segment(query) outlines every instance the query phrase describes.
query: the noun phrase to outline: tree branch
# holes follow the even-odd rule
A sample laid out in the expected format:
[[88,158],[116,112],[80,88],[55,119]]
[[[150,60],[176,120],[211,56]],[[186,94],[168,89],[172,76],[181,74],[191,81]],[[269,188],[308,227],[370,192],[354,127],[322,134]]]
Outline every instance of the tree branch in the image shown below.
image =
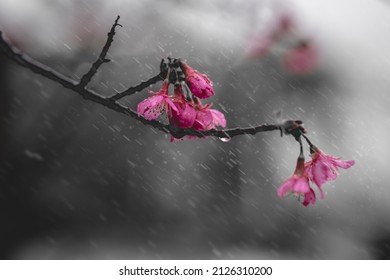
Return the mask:
[[143,82],[120,93],[115,94],[110,97],[105,97],[92,90],[85,88],[102,64],[109,61],[105,58],[113,40],[116,26],[121,26],[118,22],[120,17],[118,16],[110,31],[106,42],[98,58],[93,64],[88,72],[83,76],[79,82],[67,77],[47,66],[33,59],[16,48],[5,38],[4,34],[0,30],[0,50],[4,52],[8,58],[20,65],[57,83],[79,94],[85,99],[98,103],[112,110],[129,116],[146,125],[149,125],[165,133],[170,134],[176,138],[181,138],[187,135],[200,137],[211,136],[229,139],[239,135],[250,134],[254,135],[256,133],[275,130],[281,130],[281,126],[274,124],[263,124],[258,126],[243,128],[236,128],[220,130],[197,131],[192,129],[182,129],[167,125],[160,122],[147,120],[140,116],[134,111],[118,102],[122,97],[141,91],[150,85],[162,80],[166,73],[166,71],[163,66],[163,60],[161,66],[161,72],[148,80]]
[[164,74],[165,73],[161,72],[159,74],[153,77],[146,81],[142,82],[136,86],[131,87],[124,91],[115,95],[109,98],[114,101],[115,101],[127,96],[134,94],[137,92],[141,91],[147,87],[160,81],[164,80]]
[[230,139],[235,136],[247,134],[255,135],[256,133],[276,130],[280,130],[280,125],[270,124],[264,124],[252,127],[242,128],[237,128],[218,130],[213,129],[206,131],[199,131],[191,129],[179,129],[172,127],[170,129],[170,134],[176,138],[181,138],[187,135],[190,136],[195,136],[199,137],[212,136],[220,138]]
[[80,83],[59,73],[48,66],[44,65],[25,54],[11,45],[11,43],[5,38],[4,34],[0,30],[0,50],[4,52],[8,58],[20,65],[55,82],[56,82],[69,89],[81,95],[85,99],[93,101],[113,110],[127,115],[141,122],[146,125],[150,125],[166,133],[170,132],[165,125],[157,121],[150,121],[140,117],[137,113],[116,101],[101,95],[92,90],[84,88],[79,86]]
[[87,73],[83,75],[80,81],[78,86],[80,87],[84,87],[91,81],[92,77],[96,74],[99,67],[104,63],[110,62],[110,59],[106,59],[106,56],[109,49],[113,41],[116,26],[123,26],[118,23],[120,16],[118,15],[110,31],[107,35],[107,39],[105,44],[98,58],[92,65],[90,69]]

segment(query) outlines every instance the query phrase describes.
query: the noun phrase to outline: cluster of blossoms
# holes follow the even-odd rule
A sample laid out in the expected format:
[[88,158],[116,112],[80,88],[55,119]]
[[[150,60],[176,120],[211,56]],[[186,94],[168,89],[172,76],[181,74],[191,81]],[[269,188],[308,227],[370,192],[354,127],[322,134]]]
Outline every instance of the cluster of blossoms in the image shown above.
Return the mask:
[[[205,131],[217,128],[217,126],[226,127],[226,120],[224,114],[212,108],[212,104],[202,104],[201,99],[205,99],[215,95],[213,85],[209,78],[205,75],[200,73],[178,59],[173,62],[169,58],[170,62],[167,72],[167,76],[158,92],[149,91],[152,96],[140,102],[137,107],[137,114],[148,120],[155,120],[165,113],[171,126],[176,128],[183,129],[191,128],[197,131]],[[282,198],[288,193],[292,193],[298,197],[303,196],[303,205],[315,204],[316,199],[316,195],[314,191],[310,186],[310,182],[314,183],[319,189],[321,200],[325,197],[322,189],[322,185],[337,178],[339,168],[347,169],[354,165],[355,160],[343,160],[324,153],[318,148],[312,144],[308,138],[304,135],[306,131],[303,127],[301,121],[293,121],[289,120],[284,122],[280,129],[287,134],[291,134],[300,143],[300,152],[294,174],[283,183],[277,190],[278,196]],[[306,163],[303,153],[303,149],[301,137],[305,139],[309,145],[312,159]],[[170,84],[174,84],[173,94],[168,93]],[[195,136],[190,136],[186,135],[185,138],[198,138]],[[172,136],[171,141],[179,140]]]
[[355,164],[355,160],[341,160],[340,158],[336,158],[323,152],[318,148],[312,144],[308,138],[304,136],[310,147],[311,156],[311,160],[305,163],[300,135],[299,138],[296,137],[301,146],[301,150],[297,162],[296,168],[294,174],[289,178],[278,188],[277,193],[279,197],[283,198],[288,193],[292,193],[299,197],[303,194],[304,198],[302,203],[305,207],[311,204],[315,205],[316,197],[314,190],[310,187],[310,182],[313,182],[319,188],[321,199],[324,199],[324,191],[321,189],[324,183],[335,180],[337,177],[339,168],[347,169]]
[[281,63],[284,70],[291,75],[306,75],[311,73],[317,68],[318,58],[317,51],[312,41],[297,35],[295,29],[295,24],[291,14],[282,14],[277,16],[275,22],[270,27],[266,33],[262,32],[251,37],[249,42],[248,53],[251,57],[260,58],[264,56],[268,53],[274,53],[281,55],[282,59]]
[[[155,120],[164,112],[166,113],[170,124],[175,127],[184,129],[189,128],[199,131],[204,131],[217,128],[217,126],[226,127],[226,120],[224,115],[219,110],[211,109],[212,104],[203,105],[200,99],[205,99],[215,95],[213,85],[209,78],[204,74],[200,73],[189,66],[185,62],[178,61],[178,67],[169,67],[167,77],[163,82],[161,89],[157,92],[149,91],[149,93],[155,95],[140,102],[137,107],[137,111],[138,115],[143,117],[148,120]],[[174,76],[174,88],[173,95],[169,95],[169,86],[172,81],[170,74]],[[182,72],[184,75],[184,80],[179,79]],[[194,136],[184,136],[187,138],[197,138]],[[171,141],[178,140],[172,136]]]

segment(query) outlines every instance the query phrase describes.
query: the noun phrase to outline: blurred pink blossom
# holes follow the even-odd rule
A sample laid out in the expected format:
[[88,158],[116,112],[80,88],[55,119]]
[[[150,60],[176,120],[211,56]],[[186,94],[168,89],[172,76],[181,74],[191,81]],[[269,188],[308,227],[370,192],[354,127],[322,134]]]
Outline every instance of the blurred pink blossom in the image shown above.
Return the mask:
[[249,46],[247,51],[250,56],[259,58],[267,54],[276,43],[285,36],[291,33],[294,25],[294,21],[291,15],[286,13],[283,13],[277,17],[276,22],[272,23],[269,28],[265,33],[256,34],[252,36],[249,42]]
[[324,197],[324,193],[321,187],[325,183],[336,179],[338,174],[338,168],[348,169],[355,164],[355,160],[342,160],[326,154],[322,152],[318,147],[314,147],[314,151],[311,155],[313,159],[305,164],[305,172],[311,181],[313,181],[319,188],[322,200]]
[[170,122],[176,127],[183,128],[187,128],[192,127],[195,121],[197,113],[193,105],[186,100],[181,85],[177,86],[175,86],[174,95],[172,99],[173,102],[177,109],[176,111],[172,111],[172,116],[171,114]]
[[283,66],[286,72],[295,75],[305,75],[311,73],[317,66],[317,60],[318,60],[316,51],[314,47],[310,42],[302,41],[294,48],[287,51],[283,58]]
[[315,194],[309,183],[309,179],[305,171],[304,165],[305,166],[303,157],[298,157],[297,163],[295,171],[293,175],[289,178],[278,188],[277,192],[278,196],[282,198],[288,193],[293,192],[296,196],[304,195],[304,200],[302,203],[304,206],[308,206],[310,204],[315,204],[316,198]]
[[290,12],[286,12],[282,13],[276,13],[265,31],[260,32],[258,31],[250,37],[247,50],[247,54],[251,57],[256,58],[261,58],[270,53],[273,53],[281,58],[283,70],[292,75],[306,75],[312,73],[318,66],[318,51],[312,41],[304,36],[300,35],[294,15]]

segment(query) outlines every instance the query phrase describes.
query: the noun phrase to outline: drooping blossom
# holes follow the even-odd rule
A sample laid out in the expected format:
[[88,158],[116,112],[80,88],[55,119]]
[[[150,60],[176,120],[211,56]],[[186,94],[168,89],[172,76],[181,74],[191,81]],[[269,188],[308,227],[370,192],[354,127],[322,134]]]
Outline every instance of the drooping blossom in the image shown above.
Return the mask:
[[[185,74],[185,82],[179,79],[178,69],[171,69],[172,73],[176,73],[177,78],[175,82],[174,92],[171,96],[168,91],[169,83],[169,76],[164,82],[159,92],[150,91],[149,93],[155,95],[137,104],[137,111],[138,115],[143,117],[148,120],[156,120],[165,110],[170,124],[172,128],[181,129],[191,129],[199,131],[205,131],[217,128],[219,126],[226,127],[226,120],[223,113],[215,109],[211,109],[212,104],[203,105],[199,99],[209,97],[214,94],[212,83],[206,75],[202,74],[188,66],[187,64],[180,62],[180,66]],[[197,136],[186,135],[181,138],[194,139],[200,138]],[[185,86],[187,90],[186,94],[183,93],[184,87]],[[179,140],[172,136],[171,141]],[[181,135],[181,133],[171,133],[174,135]]]
[[[173,120],[171,121],[179,127],[178,123],[182,123],[190,119],[194,122],[191,127],[186,125],[186,128],[191,128],[198,131],[205,131],[217,128],[218,126],[222,127],[226,127],[226,121],[225,117],[223,113],[219,111],[214,109],[210,109],[212,106],[212,104],[203,105],[198,98],[194,97],[194,100],[188,105],[193,109],[189,110],[191,118],[187,117],[181,117],[180,114],[181,113],[180,109],[172,114]],[[198,139],[197,136],[186,135],[181,139]],[[173,137],[171,137],[171,141],[175,141],[180,140]],[[177,109],[178,108],[183,105],[177,105]],[[195,118],[194,115],[194,111],[191,110],[194,109],[195,111]]]
[[302,41],[295,47],[287,51],[283,58],[283,66],[286,71],[290,74],[295,75],[305,75],[310,73],[316,69],[317,65],[317,60],[318,60],[316,51],[314,47],[310,42]]
[[187,101],[183,93],[183,90],[181,85],[175,86],[174,95],[172,99],[173,103],[177,109],[176,111],[172,111],[172,115],[170,117],[170,121],[173,126],[180,128],[187,128],[192,127],[195,121],[197,113],[194,107],[194,105]]
[[219,126],[225,128],[226,126],[226,120],[224,114],[219,111],[214,109],[210,109],[211,115],[212,113],[213,121],[213,125],[215,126]]
[[294,75],[303,76],[312,73],[318,66],[318,50],[313,42],[307,36],[302,34],[301,29],[297,23],[293,13],[291,11],[287,11],[280,13],[275,10],[274,14],[266,25],[265,30],[257,31],[251,36],[248,42],[247,55],[252,58],[261,58],[268,54],[273,54],[279,58],[281,62],[282,69],[290,75]]
[[311,153],[312,160],[305,164],[305,171],[311,181],[313,181],[319,188],[322,200],[324,197],[324,193],[321,187],[325,183],[336,179],[338,174],[338,168],[348,169],[355,164],[355,160],[343,160],[324,153],[317,147],[313,146],[312,149],[312,155]]
[[259,58],[267,54],[280,39],[289,34],[290,34],[295,24],[291,14],[284,13],[278,16],[277,15],[275,22],[272,22],[270,26],[267,31],[263,31],[254,35],[250,38],[248,47],[247,52],[251,57]]
[[211,97],[215,94],[214,92],[213,85],[210,79],[204,74],[199,73],[198,71],[192,68],[185,63],[181,62],[182,69],[186,77],[186,82],[189,88],[193,95],[197,97],[202,99]]
[[149,93],[155,95],[140,102],[137,106],[137,111],[138,115],[143,117],[148,120],[155,120],[161,115],[163,111],[166,111],[169,116],[173,112],[177,112],[178,110],[175,104],[171,100],[168,93],[168,88],[169,84],[168,81],[164,81],[161,88],[159,92],[148,91]]
[[210,109],[212,105],[213,104],[202,105],[199,100],[196,100],[198,104],[196,105],[197,113],[196,118],[193,127],[195,130],[204,131],[214,129],[218,126],[225,127],[226,127],[226,120],[224,114],[219,111],[214,109]]
[[210,111],[210,105],[206,105],[204,106],[198,106],[197,109],[197,113],[195,121],[193,127],[195,130],[204,131],[212,128],[210,128],[212,125],[213,121],[213,117]]
[[316,198],[315,194],[309,183],[309,179],[305,171],[305,167],[304,160],[303,156],[300,156],[297,161],[296,169],[293,175],[289,178],[278,188],[277,193],[279,197],[283,198],[286,194],[291,192],[298,196],[304,195],[304,201],[301,203],[305,206],[308,206],[310,204],[315,204]]

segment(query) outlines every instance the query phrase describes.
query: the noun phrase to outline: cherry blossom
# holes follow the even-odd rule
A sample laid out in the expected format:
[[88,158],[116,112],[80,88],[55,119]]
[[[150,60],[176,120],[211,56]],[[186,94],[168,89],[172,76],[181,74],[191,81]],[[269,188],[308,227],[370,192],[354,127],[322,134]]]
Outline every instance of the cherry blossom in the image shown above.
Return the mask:
[[209,109],[211,108],[212,104],[205,105],[199,104],[196,106],[197,110],[197,114],[193,127],[196,130],[203,131],[217,128],[217,126],[226,127],[226,120],[224,115],[220,111],[213,109]]
[[319,188],[322,200],[324,197],[324,193],[321,187],[324,183],[335,180],[338,174],[338,168],[348,169],[355,164],[355,160],[343,160],[324,153],[317,147],[313,146],[312,149],[312,155],[311,153],[312,160],[305,164],[305,172],[308,176],[310,180],[314,182]]
[[182,128],[187,128],[192,127],[195,121],[197,114],[196,109],[195,111],[194,105],[187,101],[183,93],[183,90],[181,85],[177,86],[175,86],[174,95],[173,99],[172,97],[173,102],[177,109],[177,111],[172,111],[172,117],[171,115],[170,121],[175,127]]
[[264,33],[256,34],[250,38],[247,53],[252,57],[260,58],[270,52],[274,45],[278,43],[278,41],[292,33],[293,28],[295,24],[294,25],[294,20],[291,15],[286,13],[287,14],[282,14],[277,16],[274,22],[269,26],[268,31]]
[[182,62],[181,65],[186,77],[186,81],[189,88],[193,95],[197,97],[202,99],[211,97],[215,94],[214,92],[213,85],[210,79],[204,74],[202,74],[192,68],[185,63]]
[[300,156],[297,161],[296,169],[293,175],[289,178],[278,188],[277,193],[279,197],[283,198],[286,194],[291,192],[298,196],[304,195],[304,201],[301,203],[305,206],[308,206],[310,204],[315,204],[316,198],[315,194],[309,183],[309,179],[305,171],[304,164],[304,160],[303,156]]
[[173,112],[178,112],[176,105],[172,102],[168,94],[168,89],[169,83],[165,80],[159,92],[148,91],[150,94],[154,94],[154,96],[148,98],[142,101],[138,104],[137,109],[138,116],[142,115],[145,119],[150,120],[154,120],[158,118],[162,113],[165,110],[169,115]]
[[317,59],[318,61],[316,50],[310,42],[302,41],[295,47],[287,51],[283,58],[283,66],[286,71],[287,72],[294,75],[305,75],[310,73],[316,69],[317,65]]

